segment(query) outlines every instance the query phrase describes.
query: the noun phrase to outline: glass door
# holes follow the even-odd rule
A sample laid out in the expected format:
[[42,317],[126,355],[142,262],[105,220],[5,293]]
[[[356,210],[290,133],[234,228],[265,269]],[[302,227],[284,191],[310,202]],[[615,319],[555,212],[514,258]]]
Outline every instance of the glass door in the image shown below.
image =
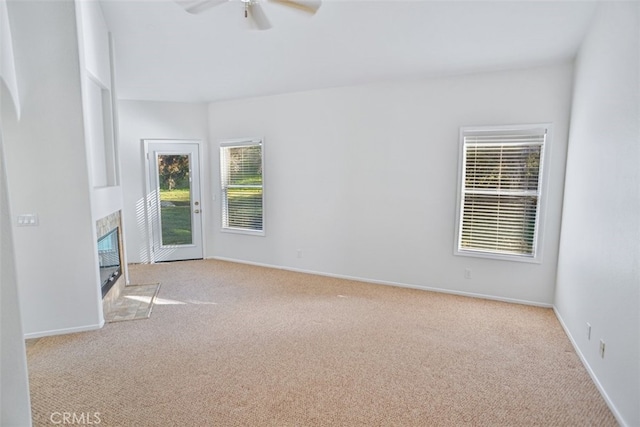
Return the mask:
[[152,229],[152,257],[155,262],[203,258],[200,192],[199,167],[199,147],[197,143],[172,141],[154,142],[146,141],[149,166],[148,218]]

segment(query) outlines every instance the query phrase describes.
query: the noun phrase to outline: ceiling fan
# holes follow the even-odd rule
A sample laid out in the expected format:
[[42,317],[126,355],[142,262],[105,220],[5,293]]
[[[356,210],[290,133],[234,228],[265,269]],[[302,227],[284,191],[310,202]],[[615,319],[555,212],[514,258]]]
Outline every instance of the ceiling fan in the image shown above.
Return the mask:
[[[258,0],[238,0],[244,5],[244,16],[252,22],[258,30],[265,30],[272,27]],[[188,12],[194,14],[198,14],[211,8],[235,0],[173,0]],[[321,0],[268,0],[268,1],[302,11],[312,15],[316,13],[321,4]]]

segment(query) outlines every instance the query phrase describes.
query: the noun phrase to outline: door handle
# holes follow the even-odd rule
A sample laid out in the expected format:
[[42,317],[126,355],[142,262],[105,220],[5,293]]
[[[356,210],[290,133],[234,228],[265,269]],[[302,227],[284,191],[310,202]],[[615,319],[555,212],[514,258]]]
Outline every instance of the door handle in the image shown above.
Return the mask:
[[199,209],[195,209],[194,212],[195,213],[197,214],[201,212],[200,211]]

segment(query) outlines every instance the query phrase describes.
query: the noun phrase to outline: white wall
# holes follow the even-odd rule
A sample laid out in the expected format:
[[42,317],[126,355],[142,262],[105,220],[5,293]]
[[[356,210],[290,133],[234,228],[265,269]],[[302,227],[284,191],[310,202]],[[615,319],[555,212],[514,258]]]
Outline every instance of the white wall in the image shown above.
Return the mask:
[[99,2],[94,0],[76,2],[81,41],[80,46],[83,54],[84,66],[87,72],[90,73],[93,79],[99,82],[105,87],[111,89],[111,68],[109,38],[109,30],[103,16]]
[[13,44],[6,3],[0,1],[0,10],[1,46],[3,57],[0,67],[0,265],[0,426],[32,426],[25,343],[20,312],[18,288],[16,275],[11,215],[9,208],[2,126],[2,118],[8,114],[19,114],[20,104],[15,73],[15,60],[13,56]]
[[[208,137],[207,112],[206,104],[136,101],[118,101],[119,125],[119,147],[121,155],[121,175],[124,203],[123,213],[126,230],[125,242],[129,262],[136,263],[149,262],[147,226],[144,208],[146,178],[144,168],[143,139],[182,139],[201,140],[203,149],[201,160],[208,158],[206,141]],[[209,198],[203,196],[210,193],[210,167],[203,168],[201,186],[203,195],[202,206],[203,213],[210,211]],[[208,233],[205,220],[205,235]]]
[[[19,299],[15,267],[14,250],[11,226],[11,218],[8,205],[7,185],[4,161],[2,131],[0,126],[0,425],[8,427],[24,427],[31,426],[31,415],[26,356],[19,305]],[[2,79],[0,79],[0,99],[8,100],[9,94],[6,90]],[[3,108],[8,103],[3,101]]]
[[[219,197],[214,203],[208,256],[232,259],[329,274],[549,305],[553,300],[573,66],[567,64],[545,68],[418,80],[314,91],[210,104],[209,117],[214,189],[219,189],[217,145],[221,140],[262,135],[265,139],[265,237],[220,233],[220,208]],[[552,122],[553,138],[550,142],[550,174],[543,263],[535,264],[454,256],[459,144],[459,126],[535,123]],[[464,268],[472,269],[472,279],[464,279]]]
[[[591,29],[577,59],[563,214],[561,243],[555,301],[556,310],[598,385],[610,401],[620,422],[629,426],[640,426],[640,172],[640,153],[639,30],[640,2],[602,2]],[[604,359],[599,356],[599,339],[606,342]],[[587,339],[587,321],[593,326],[591,340]]]
[[[97,328],[103,324],[98,278],[95,224],[92,219],[81,97],[78,49],[74,2],[68,1],[50,1],[8,2],[8,10],[11,24],[22,109],[20,121],[3,107],[2,113],[9,196],[15,244],[16,276],[18,281],[24,332],[29,337]],[[40,218],[38,227],[17,227],[17,214],[34,213]]]
[[81,1],[76,3],[80,68],[83,98],[83,113],[85,121],[85,136],[87,147],[87,163],[90,173],[92,211],[94,222],[112,213],[122,209],[123,201],[119,175],[118,145],[114,125],[115,113],[112,108],[112,100],[114,93],[109,30],[104,19],[100,5],[97,1]]

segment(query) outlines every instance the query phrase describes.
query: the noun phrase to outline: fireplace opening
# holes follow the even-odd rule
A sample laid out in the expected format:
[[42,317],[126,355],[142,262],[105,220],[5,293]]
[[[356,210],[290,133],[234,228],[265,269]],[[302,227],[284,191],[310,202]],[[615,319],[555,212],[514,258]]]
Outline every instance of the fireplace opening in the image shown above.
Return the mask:
[[103,299],[121,275],[121,260],[119,246],[119,228],[117,227],[98,239],[98,248],[99,266],[102,294]]

